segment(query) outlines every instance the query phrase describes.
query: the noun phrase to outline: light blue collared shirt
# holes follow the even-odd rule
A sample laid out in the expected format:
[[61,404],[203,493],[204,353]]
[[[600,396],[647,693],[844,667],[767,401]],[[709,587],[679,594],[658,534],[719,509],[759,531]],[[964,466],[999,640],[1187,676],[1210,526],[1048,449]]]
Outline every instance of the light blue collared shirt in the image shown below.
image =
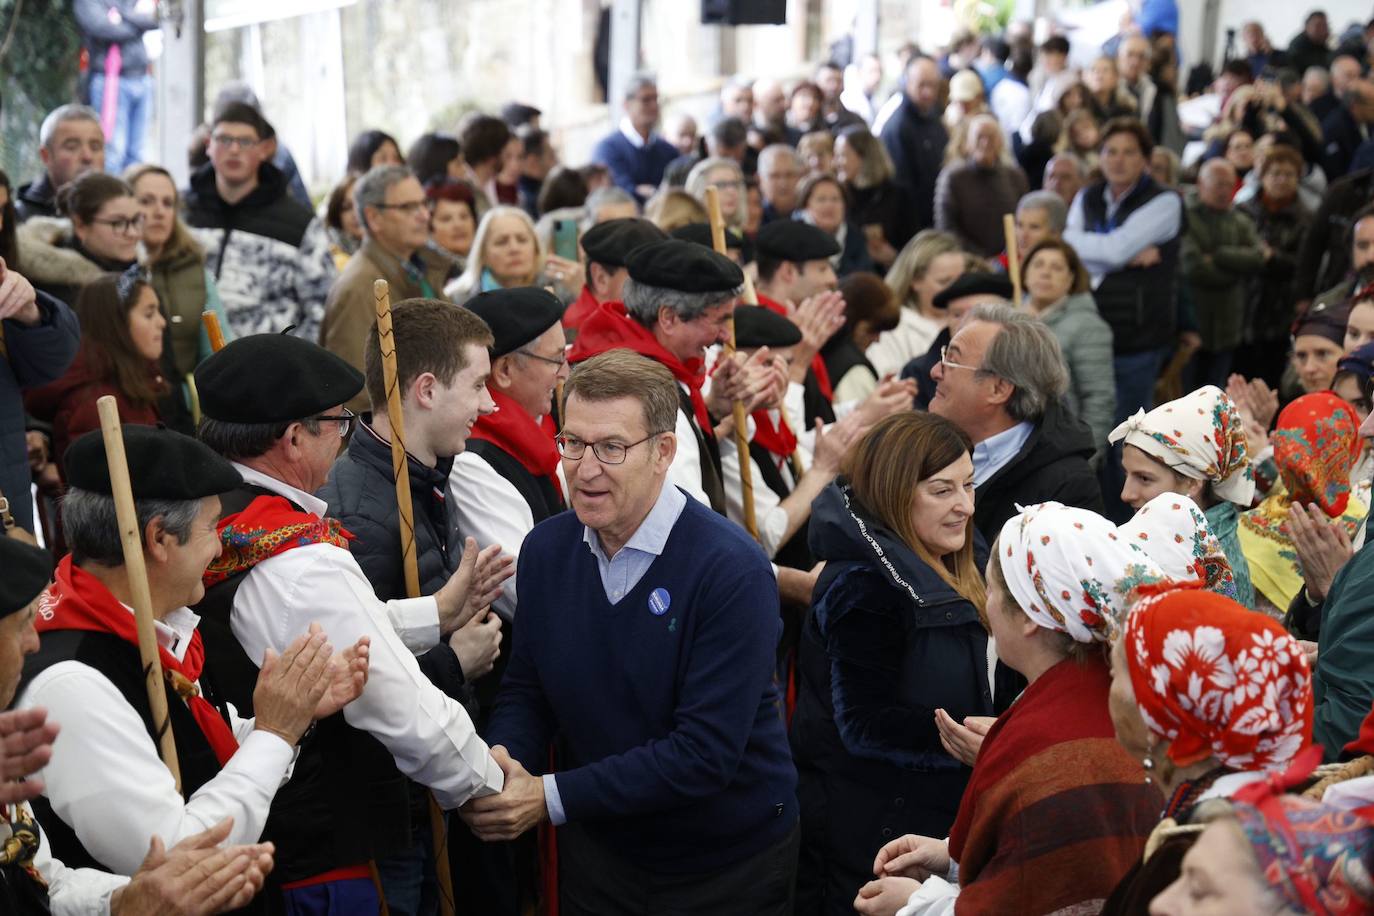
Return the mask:
[[1125,222],[1117,226],[1115,220],[1120,206],[1135,186],[1119,197],[1113,198],[1109,187],[1104,192],[1108,221],[1115,227],[1107,232],[1095,232],[1087,225],[1083,206],[1086,189],[1078,193],[1070,208],[1062,238],[1074,247],[1091,278],[1094,290],[1106,275],[1124,268],[1141,252],[1153,245],[1162,245],[1179,234],[1183,218],[1182,200],[1176,192],[1160,194],[1133,212]]
[[[613,604],[617,603],[636,586],[663,550],[672,530],[686,505],[688,497],[677,487],[665,481],[653,507],[631,537],[613,557],[607,558],[596,531],[584,526],[584,541],[596,562],[607,600]],[[543,779],[546,806],[552,824],[557,827],[567,822],[554,774],[544,774]]]
[[972,460],[974,467],[974,487],[979,487],[1013,459],[1021,450],[1034,428],[1034,424],[1029,421],[1024,421],[1008,429],[976,444],[972,453]]

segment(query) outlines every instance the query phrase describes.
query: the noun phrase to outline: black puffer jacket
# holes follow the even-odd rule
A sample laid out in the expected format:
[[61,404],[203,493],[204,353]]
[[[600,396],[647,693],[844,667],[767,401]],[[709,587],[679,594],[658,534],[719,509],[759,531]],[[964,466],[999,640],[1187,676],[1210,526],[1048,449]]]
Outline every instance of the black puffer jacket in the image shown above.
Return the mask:
[[1071,506],[1102,513],[1104,508],[1100,486],[1089,462],[1096,450],[1091,431],[1086,425],[1072,416],[1057,402],[1052,402],[1017,456],[975,490],[975,526],[990,545],[996,539],[1006,521],[1018,514],[1017,505],[1025,506],[1052,500]]

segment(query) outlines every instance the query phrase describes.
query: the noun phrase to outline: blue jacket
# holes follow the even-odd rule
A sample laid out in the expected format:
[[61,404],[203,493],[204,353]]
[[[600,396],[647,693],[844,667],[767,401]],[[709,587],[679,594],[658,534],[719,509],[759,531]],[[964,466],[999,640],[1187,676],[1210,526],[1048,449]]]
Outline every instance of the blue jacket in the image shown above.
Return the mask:
[[919,230],[932,226],[936,180],[942,168],[945,149],[949,138],[938,112],[923,115],[908,97],[903,96],[900,104],[883,128],[880,139],[893,162],[895,181],[906,188],[911,197],[915,216],[915,228]]
[[75,357],[80,344],[80,327],[76,316],[66,304],[40,291],[36,295],[42,319],[37,326],[27,327],[14,320],[3,320],[4,339],[8,348],[8,359],[0,361],[0,491],[9,502],[11,512],[20,526],[31,531],[33,514],[30,492],[31,477],[25,439],[25,414],[22,396],[23,390],[53,382],[63,375]]
[[595,559],[583,541],[584,528],[574,512],[563,513],[538,524],[526,538],[518,560],[515,645],[487,735],[490,745],[503,744],[530,772],[544,772],[550,742],[556,738],[562,753],[556,779],[564,813],[613,852],[648,870],[666,874],[699,874],[737,863],[779,843],[796,822],[795,776],[773,679],[774,656],[781,625],[775,579],[764,554],[742,529],[689,498],[665,545],[641,580],[617,604],[609,604]]
[[642,185],[658,186],[668,165],[680,155],[677,148],[657,135],[651,135],[650,140],[644,146],[637,148],[618,129],[599,140],[592,153],[591,161],[607,167],[615,184],[643,203],[645,199],[635,190]]

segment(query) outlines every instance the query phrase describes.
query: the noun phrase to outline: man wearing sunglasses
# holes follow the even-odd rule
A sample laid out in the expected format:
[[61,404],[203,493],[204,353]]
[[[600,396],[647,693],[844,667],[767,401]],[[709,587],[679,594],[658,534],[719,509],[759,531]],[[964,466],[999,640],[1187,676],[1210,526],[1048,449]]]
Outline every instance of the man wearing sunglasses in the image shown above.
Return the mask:
[[[565,419],[557,442],[572,509],[537,526],[523,544],[518,571],[518,632],[488,733],[507,779],[503,793],[474,800],[459,811],[480,838],[509,841],[545,820],[559,826],[560,912],[568,916],[648,916],[652,914],[790,914],[798,844],[796,781],[772,673],[779,628],[778,592],[767,559],[745,532],[670,483],[679,400],[676,382],[665,366],[621,347],[577,365],[565,386]],[[552,739],[562,751],[555,767],[546,767]]]

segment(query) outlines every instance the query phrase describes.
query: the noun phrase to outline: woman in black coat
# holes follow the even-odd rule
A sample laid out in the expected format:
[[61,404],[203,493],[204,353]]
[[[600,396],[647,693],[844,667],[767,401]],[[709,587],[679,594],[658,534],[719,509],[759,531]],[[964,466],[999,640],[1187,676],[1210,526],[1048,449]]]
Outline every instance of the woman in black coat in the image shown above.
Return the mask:
[[941,708],[957,721],[992,714],[986,633],[980,620],[984,599],[980,557],[975,557],[971,444],[957,426],[933,414],[909,412],[880,421],[854,448],[843,473],[814,503],[810,532],[810,550],[827,564],[817,585],[799,649],[800,685],[790,733],[799,776],[802,834],[796,914],[850,914],[859,888],[869,880],[876,851],[889,840],[910,831],[945,837],[955,816],[970,771],[943,748],[934,715]]

